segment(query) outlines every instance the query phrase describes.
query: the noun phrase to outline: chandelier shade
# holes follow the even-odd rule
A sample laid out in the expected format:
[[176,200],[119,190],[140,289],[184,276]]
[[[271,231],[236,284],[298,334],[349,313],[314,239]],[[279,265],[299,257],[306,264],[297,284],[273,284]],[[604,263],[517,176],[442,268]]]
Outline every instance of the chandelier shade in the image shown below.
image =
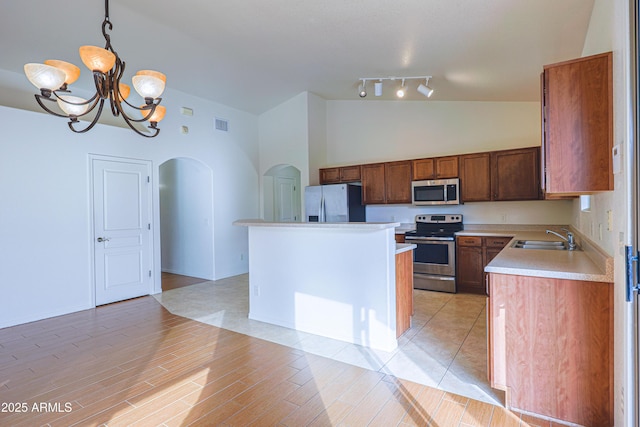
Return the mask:
[[99,47],[86,45],[79,48],[79,54],[83,63],[91,71],[99,71],[105,74],[109,72],[114,67],[116,60],[115,54],[105,49]]
[[151,75],[136,75],[132,77],[132,80],[134,88],[138,94],[144,98],[152,98],[150,99],[158,98],[162,93],[164,91],[165,83],[161,78],[155,77]]
[[[144,100],[144,105],[137,107],[126,100],[131,92],[131,87],[121,81],[125,70],[125,63],[117,54],[111,44],[111,38],[108,33],[113,27],[109,17],[109,0],[105,0],[105,15],[102,24],[102,33],[106,43],[104,48],[88,45],[80,46],[79,51],[80,59],[92,74],[96,92],[88,99],[71,95],[68,86],[78,80],[81,70],[73,64],[58,60],[46,60],[44,64],[30,63],[24,66],[25,74],[29,81],[41,91],[35,95],[37,103],[47,112],[53,115],[69,119],[68,126],[73,132],[82,133],[92,129],[102,114],[105,101],[109,100],[111,113],[116,117],[121,117],[130,128],[139,135],[150,138],[157,136],[160,130],[156,124],[165,117],[166,110],[165,106],[159,106],[166,83],[166,76],[158,71],[142,70],[132,77],[132,83],[136,91]],[[86,127],[80,128],[79,118],[91,113],[95,108],[96,113],[86,120],[90,122]],[[148,122],[151,131],[144,133],[136,127],[136,123]],[[57,108],[51,109],[46,104],[56,103]],[[130,115],[127,110],[137,110],[138,114]],[[143,117],[137,119],[139,113]]]
[[67,86],[73,83],[79,78],[80,74],[80,68],[71,63],[59,60],[47,60],[43,63],[57,68],[63,71],[67,75],[64,82]]
[[66,74],[60,69],[50,65],[34,63],[29,63],[24,65],[24,71],[29,81],[36,87],[40,89],[45,89],[51,91],[58,89],[65,83]]
[[150,122],[154,122],[156,123],[161,121],[164,117],[166,113],[166,108],[163,106],[156,106],[156,107],[153,113],[147,118],[146,116],[149,115],[149,110],[142,109],[146,106],[144,105],[140,107],[141,109],[141,113],[142,117]]
[[79,97],[67,95],[60,95],[58,98],[57,103],[61,110],[63,110],[66,114],[70,115],[81,116],[86,113],[89,108],[88,102],[84,99]]

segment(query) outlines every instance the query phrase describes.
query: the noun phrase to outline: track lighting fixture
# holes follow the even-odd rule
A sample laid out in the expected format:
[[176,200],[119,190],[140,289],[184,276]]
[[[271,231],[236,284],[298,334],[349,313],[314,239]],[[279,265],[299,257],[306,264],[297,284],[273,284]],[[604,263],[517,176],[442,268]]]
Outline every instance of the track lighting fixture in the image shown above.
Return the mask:
[[401,80],[401,85],[396,91],[396,96],[399,98],[404,98],[407,92],[409,85],[404,83],[409,80],[424,80],[425,82],[418,85],[416,89],[417,91],[428,98],[433,94],[434,89],[429,86],[429,82],[432,76],[416,76],[412,77],[382,77],[362,78],[358,79],[361,83],[359,87],[359,97],[366,97],[366,81],[371,80],[375,81],[374,86],[374,93],[376,97],[382,96],[383,85],[383,81],[388,80]]
[[362,79],[362,82],[359,87],[359,95],[362,99],[363,98],[367,96],[366,87],[366,79]]

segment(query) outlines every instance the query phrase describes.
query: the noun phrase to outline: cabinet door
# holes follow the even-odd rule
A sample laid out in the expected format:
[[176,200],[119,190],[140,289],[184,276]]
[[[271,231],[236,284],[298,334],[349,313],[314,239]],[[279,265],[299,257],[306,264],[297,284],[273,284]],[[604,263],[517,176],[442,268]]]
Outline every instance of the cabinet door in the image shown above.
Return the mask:
[[611,155],[613,136],[612,53],[611,52],[546,66],[543,73],[543,143],[545,174],[544,182],[546,192],[552,194],[577,194],[613,190],[612,160]]
[[356,182],[361,180],[361,172],[360,165],[350,166],[340,167],[340,182]]
[[482,247],[474,246],[458,246],[456,250],[457,251],[456,258],[457,267],[456,284],[457,290],[460,292],[484,293],[485,289],[483,280],[484,276],[483,270],[484,266],[483,261],[483,251]]
[[434,179],[435,175],[434,160],[433,158],[428,158],[424,159],[412,160],[412,166],[413,170],[412,175],[413,180],[427,180]]
[[367,164],[361,166],[362,189],[363,195],[363,204],[382,204],[386,203],[385,190],[385,163],[379,163],[377,164]]
[[539,159],[540,153],[537,147],[530,148],[499,151],[491,153],[491,187],[492,199],[500,201],[529,200],[535,200],[539,198],[540,189],[539,176]]
[[320,169],[320,184],[325,184],[340,183],[340,168],[335,167],[333,168],[328,168]]
[[458,156],[451,156],[445,157],[435,158],[435,176],[437,179],[458,178],[459,174],[458,164],[459,158]]
[[490,162],[491,158],[490,153],[479,153],[466,155],[460,157],[460,189],[462,202],[483,201],[491,201],[491,185]]
[[411,179],[412,175],[411,170],[411,161],[399,161],[397,162],[389,162],[385,164],[385,181],[386,203],[399,203],[406,204],[412,202],[411,185]]

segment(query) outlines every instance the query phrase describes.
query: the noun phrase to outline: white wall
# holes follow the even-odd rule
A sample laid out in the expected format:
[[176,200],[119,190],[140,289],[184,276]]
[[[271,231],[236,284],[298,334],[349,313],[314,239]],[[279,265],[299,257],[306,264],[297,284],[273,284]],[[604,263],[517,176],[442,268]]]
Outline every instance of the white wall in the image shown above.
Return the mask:
[[[579,202],[574,202],[573,209],[574,225],[591,238],[614,257],[614,394],[615,425],[631,425],[635,423],[630,417],[633,411],[622,409],[634,407],[638,410],[638,397],[633,395],[634,382],[632,373],[633,366],[637,366],[637,358],[633,356],[634,324],[636,315],[631,304],[625,302],[625,272],[624,245],[633,243],[630,233],[631,204],[633,200],[628,193],[628,183],[633,173],[630,156],[633,151],[633,143],[629,133],[630,118],[628,108],[631,101],[629,66],[630,61],[629,30],[629,3],[624,0],[595,0],[591,20],[583,51],[583,56],[609,51],[613,52],[614,145],[618,145],[622,154],[621,172],[614,174],[614,191],[593,195],[591,212],[581,212]],[[608,211],[611,211],[612,227],[608,229]]]
[[[154,292],[160,292],[160,244],[158,174],[159,165],[170,158],[189,157],[201,161],[213,170],[214,236],[214,254],[216,279],[246,272],[248,268],[246,257],[240,257],[248,252],[246,228],[232,226],[233,220],[258,216],[258,120],[256,116],[169,89],[163,95],[163,104],[168,107],[167,117],[160,124],[161,134],[153,139],[145,139],[126,129],[99,125],[86,134],[75,134],[69,131],[65,120],[48,115],[0,106],[0,246],[0,327],[26,322],[93,307],[92,253],[88,157],[89,153],[151,160],[153,165],[153,190]],[[225,134],[214,130],[213,121],[216,116],[228,119],[230,131]],[[192,107],[195,113],[193,117],[179,116],[180,106]],[[179,125],[188,125],[191,131],[186,136],[179,133]]]
[[428,101],[379,101],[366,99],[349,101],[327,101],[327,157],[325,166],[430,157],[534,146],[540,146],[540,108],[538,102],[460,102]]

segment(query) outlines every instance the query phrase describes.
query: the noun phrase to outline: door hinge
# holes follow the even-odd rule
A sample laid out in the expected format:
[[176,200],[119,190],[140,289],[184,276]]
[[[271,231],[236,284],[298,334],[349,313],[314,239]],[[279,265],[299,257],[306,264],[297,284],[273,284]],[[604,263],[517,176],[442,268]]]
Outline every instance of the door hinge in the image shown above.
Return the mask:
[[152,277],[152,272],[150,269],[148,272],[148,276],[151,277]]
[[147,183],[150,183],[150,176],[147,176]]
[[148,226],[148,230],[151,230],[151,225],[149,222]]
[[[625,246],[626,282],[626,302],[632,302],[633,298],[633,293],[640,291],[640,286],[637,281],[640,271],[638,264],[639,257],[639,253],[633,249],[633,246]],[[634,262],[635,264],[635,272],[634,269]]]

